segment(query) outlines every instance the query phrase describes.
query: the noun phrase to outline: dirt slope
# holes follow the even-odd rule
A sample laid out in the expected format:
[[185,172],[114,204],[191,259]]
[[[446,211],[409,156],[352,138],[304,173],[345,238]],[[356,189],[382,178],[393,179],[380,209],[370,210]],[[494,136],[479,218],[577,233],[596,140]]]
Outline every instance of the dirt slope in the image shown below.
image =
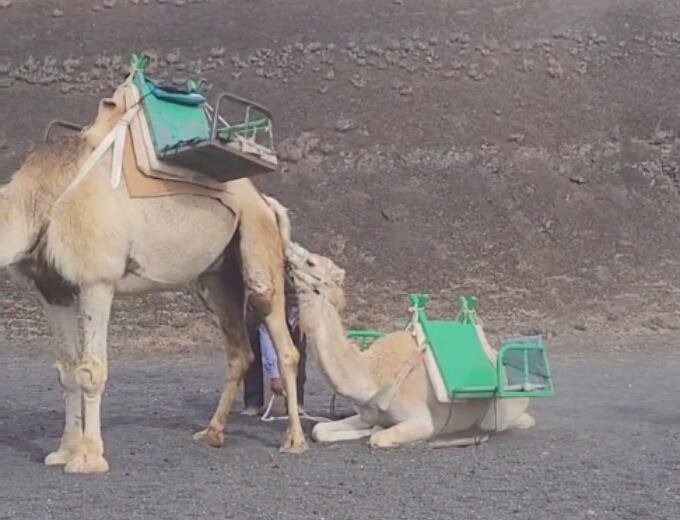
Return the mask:
[[[0,10],[0,172],[6,179],[52,117],[84,121],[93,116],[97,101],[121,80],[129,53],[144,50],[156,56],[155,78],[178,82],[200,74],[213,82],[212,95],[223,88],[261,100],[275,111],[278,144],[285,163],[280,173],[258,179],[258,185],[292,208],[296,238],[312,248],[335,256],[348,270],[351,287],[350,325],[390,327],[406,315],[405,296],[411,290],[433,294],[433,312],[452,313],[457,294],[468,291],[481,297],[483,313],[492,330],[578,334],[583,329],[624,332],[642,327],[656,329],[680,326],[678,289],[679,196],[680,4],[672,1],[625,0],[531,1],[340,0],[324,3],[308,0],[235,2],[174,0],[85,2],[16,0]],[[115,331],[125,337],[144,330],[185,343],[206,341],[213,333],[184,292],[119,303]],[[3,279],[0,312],[8,335],[42,334],[32,302]]]

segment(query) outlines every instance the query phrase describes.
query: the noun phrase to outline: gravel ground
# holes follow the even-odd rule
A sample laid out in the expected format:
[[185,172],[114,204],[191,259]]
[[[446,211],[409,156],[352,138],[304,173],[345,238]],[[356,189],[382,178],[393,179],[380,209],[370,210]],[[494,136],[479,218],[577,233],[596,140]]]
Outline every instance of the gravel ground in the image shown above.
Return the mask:
[[[296,240],[335,259],[348,270],[348,327],[390,329],[404,316],[407,292],[431,293],[433,314],[451,315],[458,294],[476,294],[489,335],[542,332],[549,340],[559,392],[554,399],[534,403],[539,425],[531,431],[508,434],[478,448],[430,452],[421,447],[373,453],[361,442],[329,447],[314,446],[300,459],[280,455],[276,449],[284,426],[235,416],[226,448],[214,451],[192,443],[191,433],[205,425],[215,404],[222,371],[213,348],[220,340],[189,289],[117,302],[111,330],[112,370],[103,415],[111,474],[95,478],[71,477],[39,463],[60,436],[63,406],[49,358],[38,346],[48,334],[34,298],[0,275],[0,519],[107,518],[300,518],[633,519],[680,519],[679,391],[680,269],[680,136],[680,4],[675,0],[417,0],[262,0],[256,3],[215,0],[0,0],[0,182],[4,182],[42,135],[46,123],[56,116],[85,123],[122,77],[130,53],[144,50],[153,56],[153,79],[176,84],[203,75],[213,86],[209,96],[226,89],[262,101],[274,110],[281,171],[256,180],[258,185],[290,207]],[[311,412],[323,413],[331,396],[316,375],[309,383]]]
[[[104,409],[104,434],[111,470],[108,475],[95,477],[67,476],[59,469],[43,467],[40,459],[59,442],[63,405],[47,355],[38,348],[4,344],[0,392],[0,519],[121,518],[273,518],[311,519],[510,518],[613,519],[677,519],[680,514],[680,417],[676,397],[680,387],[678,359],[632,355],[613,360],[567,359],[560,355],[552,357],[558,396],[532,404],[538,423],[534,430],[505,434],[480,447],[429,451],[420,445],[389,452],[372,452],[363,441],[325,447],[315,444],[299,459],[277,453],[277,446],[284,423],[266,423],[236,415],[229,427],[229,443],[222,449],[209,449],[192,442],[191,433],[200,428],[210,416],[221,380],[221,370],[213,354],[173,355],[115,354]],[[313,412],[324,413],[330,394],[312,369],[307,407]]]

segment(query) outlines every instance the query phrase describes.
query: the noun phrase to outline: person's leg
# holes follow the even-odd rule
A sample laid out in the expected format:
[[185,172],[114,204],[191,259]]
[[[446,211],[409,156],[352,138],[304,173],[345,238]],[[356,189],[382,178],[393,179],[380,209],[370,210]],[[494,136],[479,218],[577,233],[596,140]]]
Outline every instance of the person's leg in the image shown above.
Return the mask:
[[258,323],[253,320],[247,320],[249,337],[255,359],[246,375],[244,379],[244,409],[243,413],[246,415],[256,415],[264,405],[263,369],[258,331]]
[[304,386],[306,382],[306,342],[305,338],[301,336],[299,328],[296,328],[295,334],[293,338],[294,342],[300,353],[300,359],[298,367],[297,381],[298,399],[300,406],[304,405]]

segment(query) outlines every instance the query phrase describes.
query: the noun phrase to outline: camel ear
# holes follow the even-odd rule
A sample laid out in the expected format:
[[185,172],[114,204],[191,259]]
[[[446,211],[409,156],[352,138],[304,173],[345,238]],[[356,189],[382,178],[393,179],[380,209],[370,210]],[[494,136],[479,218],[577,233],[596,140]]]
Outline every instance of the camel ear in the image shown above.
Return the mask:
[[342,286],[344,282],[346,273],[344,269],[340,268],[335,269],[333,275],[333,280],[337,285]]
[[116,110],[117,106],[118,106],[116,100],[113,98],[104,98],[100,100],[98,110],[98,117],[104,114],[108,114]]

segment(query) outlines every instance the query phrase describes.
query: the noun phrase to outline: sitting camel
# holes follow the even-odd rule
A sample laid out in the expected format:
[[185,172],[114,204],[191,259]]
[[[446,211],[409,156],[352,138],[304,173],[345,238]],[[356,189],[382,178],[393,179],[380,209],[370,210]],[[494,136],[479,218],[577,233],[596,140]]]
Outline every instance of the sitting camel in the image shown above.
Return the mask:
[[351,401],[357,414],[341,420],[316,424],[312,432],[313,439],[320,442],[336,442],[370,437],[371,447],[388,448],[425,440],[442,435],[452,435],[457,438],[432,442],[433,447],[464,446],[489,440],[485,432],[498,432],[513,428],[525,429],[534,426],[535,420],[526,412],[529,402],[529,398],[507,399],[475,399],[449,404],[437,402],[424,364],[417,354],[420,350],[415,335],[408,331],[394,332],[376,340],[368,349],[361,351],[346,336],[339,313],[344,305],[343,282],[345,272],[327,258],[311,254],[296,244],[290,244],[289,249],[289,272],[295,281],[299,296],[301,327],[306,336],[308,344],[316,355],[322,372],[335,392]]
[[[280,450],[299,454],[307,448],[299,416],[295,380],[299,355],[293,344],[286,325],[284,305],[284,260],[289,227],[285,209],[274,200],[262,196],[248,179],[239,179],[228,184],[237,206],[234,211],[212,198],[192,195],[182,195],[148,198],[131,198],[124,181],[115,189],[110,184],[112,153],[106,153],[83,179],[78,176],[80,167],[117,122],[123,110],[115,97],[101,101],[97,121],[78,135],[43,145],[30,154],[8,184],[0,189],[0,268],[9,267],[14,275],[33,281],[59,344],[56,365],[65,400],[65,427],[59,448],[45,458],[46,465],[64,465],[67,473],[96,473],[108,471],[101,434],[101,399],[107,379],[107,333],[113,294],[133,294],[165,290],[197,280],[201,299],[219,324],[224,335],[228,366],[225,385],[215,412],[207,428],[194,437],[216,447],[223,445],[226,421],[243,378],[253,358],[244,323],[244,307],[248,302],[261,316],[275,344],[287,394],[289,424]],[[84,343],[79,333],[76,301],[83,317]]]

